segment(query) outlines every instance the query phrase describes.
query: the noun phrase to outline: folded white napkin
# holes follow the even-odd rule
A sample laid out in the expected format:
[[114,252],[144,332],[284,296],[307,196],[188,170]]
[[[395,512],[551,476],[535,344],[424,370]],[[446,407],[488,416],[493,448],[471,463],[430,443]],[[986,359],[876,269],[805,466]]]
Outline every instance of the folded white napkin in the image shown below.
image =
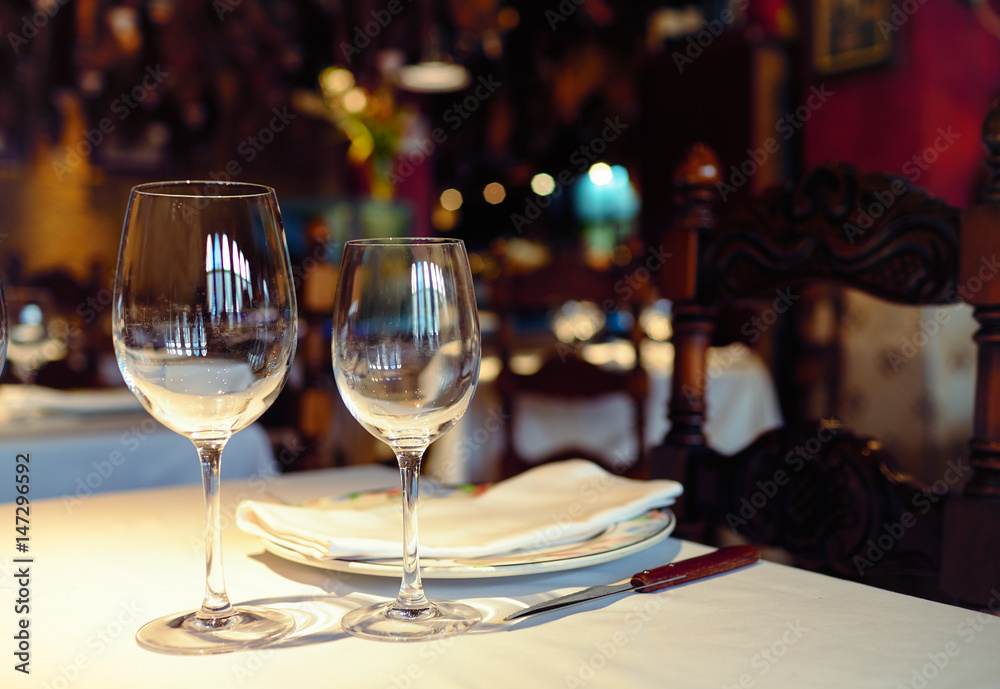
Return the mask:
[[[619,477],[584,459],[541,465],[478,493],[455,492],[444,498],[420,498],[418,510],[420,554],[436,558],[474,558],[585,540],[613,524],[642,514],[651,509],[670,505],[682,491],[681,484],[666,480],[638,481]],[[399,495],[390,499],[329,501],[317,507],[302,507],[252,501],[241,502],[237,512],[237,522],[244,531],[304,555],[319,558],[369,559],[401,557],[402,521]]]

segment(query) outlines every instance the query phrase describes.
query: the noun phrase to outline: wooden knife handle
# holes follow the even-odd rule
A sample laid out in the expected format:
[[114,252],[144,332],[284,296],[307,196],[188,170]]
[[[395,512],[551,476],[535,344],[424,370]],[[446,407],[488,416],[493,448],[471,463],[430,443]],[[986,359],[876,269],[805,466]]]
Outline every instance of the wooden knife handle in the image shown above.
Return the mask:
[[633,587],[644,593],[656,591],[751,564],[759,560],[760,554],[759,549],[751,546],[727,546],[705,555],[669,564],[650,570],[646,570],[633,576],[631,582]]

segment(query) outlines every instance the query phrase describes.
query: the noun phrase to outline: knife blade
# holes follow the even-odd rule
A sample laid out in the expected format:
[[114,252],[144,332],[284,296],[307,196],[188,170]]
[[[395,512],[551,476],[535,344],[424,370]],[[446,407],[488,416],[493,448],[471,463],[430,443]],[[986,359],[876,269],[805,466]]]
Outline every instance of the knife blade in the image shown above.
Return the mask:
[[615,585],[599,585],[536,604],[513,613],[504,618],[507,622],[526,616],[556,609],[630,591],[645,593],[653,592],[745,566],[758,561],[760,556],[760,550],[751,546],[727,546],[708,554],[672,563],[650,570],[645,570],[632,576],[630,581]]

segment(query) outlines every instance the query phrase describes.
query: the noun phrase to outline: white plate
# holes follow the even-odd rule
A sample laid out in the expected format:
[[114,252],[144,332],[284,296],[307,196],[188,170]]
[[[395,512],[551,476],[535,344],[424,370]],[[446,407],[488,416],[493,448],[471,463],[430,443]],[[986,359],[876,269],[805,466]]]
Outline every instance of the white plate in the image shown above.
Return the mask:
[[[521,575],[559,571],[593,565],[617,559],[645,549],[667,538],[675,527],[676,519],[671,510],[663,508],[617,524],[583,542],[530,550],[516,551],[506,555],[482,558],[446,560],[421,557],[421,575],[426,578],[479,578]],[[269,541],[262,541],[266,550],[282,558],[302,564],[332,570],[369,575],[399,577],[402,573],[402,560],[371,560],[319,559],[304,555]]]

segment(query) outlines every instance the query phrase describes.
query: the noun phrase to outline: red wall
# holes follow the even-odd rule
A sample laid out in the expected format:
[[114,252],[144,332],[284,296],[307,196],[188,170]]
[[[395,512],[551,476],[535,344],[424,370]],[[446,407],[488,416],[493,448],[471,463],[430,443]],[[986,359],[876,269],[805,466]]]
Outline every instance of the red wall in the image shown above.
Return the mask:
[[[1000,93],[1000,40],[988,33],[975,19],[970,9],[955,0],[928,0],[922,5],[910,0],[918,9],[894,32],[895,52],[890,66],[814,80],[834,95],[812,115],[804,131],[804,161],[807,167],[834,157],[854,164],[862,171],[882,171],[900,174],[952,204],[963,206],[970,204],[980,179],[984,150],[980,138],[981,123],[990,104]],[[955,138],[950,142],[942,137],[941,132],[950,132]],[[923,161],[926,171],[913,161],[914,155]],[[935,143],[946,151],[933,151]]]

